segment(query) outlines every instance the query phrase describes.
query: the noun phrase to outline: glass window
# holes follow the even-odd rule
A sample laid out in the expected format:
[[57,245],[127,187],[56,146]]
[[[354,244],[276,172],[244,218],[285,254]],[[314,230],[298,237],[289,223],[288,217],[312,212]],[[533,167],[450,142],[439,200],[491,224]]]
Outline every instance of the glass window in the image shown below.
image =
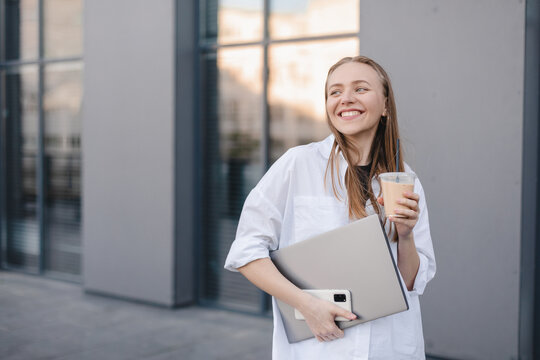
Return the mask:
[[80,274],[81,239],[80,232],[81,210],[81,154],[80,149],[81,127],[80,117],[82,94],[82,65],[79,61],[74,63],[59,63],[46,66],[44,73],[44,96],[43,100],[44,120],[44,176],[46,180],[45,187],[45,217],[44,266],[46,270],[72,274]]
[[38,32],[39,27],[38,14],[38,0],[19,0],[17,1],[4,1],[4,18],[2,22],[4,27],[5,31],[5,59],[0,60],[32,60],[38,58],[39,41]]
[[[324,139],[330,132],[326,122],[324,98],[324,84],[328,68],[343,57],[359,55],[359,0],[256,0],[207,0],[201,3],[202,26],[201,31],[201,100],[204,155],[202,159],[203,165],[202,252],[200,281],[200,300],[214,302],[230,308],[239,308],[260,313],[266,311],[270,299],[240,275],[222,270],[226,256],[235,237],[238,220],[245,198],[267,169],[268,164],[273,162],[291,147]],[[269,5],[269,17],[264,19],[264,3]]]
[[359,6],[360,0],[298,0],[294,1],[286,0],[270,0],[270,9],[269,30],[271,38],[293,38],[336,34],[345,33],[357,33],[359,30],[359,22],[360,14]]
[[[70,280],[78,280],[80,272],[80,223],[81,189],[80,122],[82,61],[76,60],[82,56],[82,0],[10,0],[0,3],[0,70],[0,109],[3,113],[0,135],[1,192],[3,224],[1,234],[2,260],[8,266],[41,273],[45,270],[53,271],[65,279],[67,273]],[[54,63],[48,63],[46,57],[55,59]]]
[[359,43],[357,38],[299,43],[289,43],[272,45],[269,50],[269,71],[268,100],[270,112],[270,162],[274,161],[288,149],[294,146],[321,140],[330,133],[326,120],[324,98],[324,86],[328,69],[342,57],[358,55],[359,49]]
[[43,0],[44,4],[44,45],[45,57],[50,58],[82,56],[82,0]]
[[202,286],[202,298],[254,309],[258,307],[261,293],[239,274],[223,271],[223,266],[229,248],[235,236],[238,220],[245,198],[261,176],[263,169],[261,158],[262,120],[262,47],[222,48],[215,54],[206,54],[203,60],[204,81],[201,99],[206,132],[204,134],[205,151],[204,168],[205,179],[203,187],[204,199],[203,229],[205,238],[203,270],[205,280]]
[[204,17],[203,24],[203,37],[209,40],[216,41],[220,43],[231,43],[261,41],[263,36],[263,0],[205,0],[206,11],[202,13]]
[[6,90],[4,108],[5,120],[5,152],[4,157],[6,173],[5,184],[5,197],[7,241],[6,260],[10,266],[23,267],[31,271],[38,271],[39,267],[40,245],[40,231],[38,217],[37,172],[38,150],[38,121],[39,117],[38,94],[38,71],[37,66],[31,65],[19,68],[12,68],[6,71],[2,77]]

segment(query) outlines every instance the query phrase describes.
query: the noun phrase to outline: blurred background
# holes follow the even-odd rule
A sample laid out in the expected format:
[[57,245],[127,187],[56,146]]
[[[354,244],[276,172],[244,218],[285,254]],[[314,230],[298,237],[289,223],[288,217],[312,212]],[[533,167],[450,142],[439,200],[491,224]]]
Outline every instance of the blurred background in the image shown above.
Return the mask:
[[0,264],[2,269],[75,283],[87,293],[169,307],[196,306],[270,317],[270,299],[239,275],[222,270],[245,198],[271,164],[290,147],[324,139],[329,134],[324,115],[324,82],[329,67],[344,56],[366,55],[378,61],[390,74],[396,96],[405,159],[418,174],[426,193],[439,272],[421,299],[427,353],[443,359],[530,359],[540,355],[538,211],[539,123],[540,13],[538,1],[512,0],[443,1],[277,0],[0,0]]

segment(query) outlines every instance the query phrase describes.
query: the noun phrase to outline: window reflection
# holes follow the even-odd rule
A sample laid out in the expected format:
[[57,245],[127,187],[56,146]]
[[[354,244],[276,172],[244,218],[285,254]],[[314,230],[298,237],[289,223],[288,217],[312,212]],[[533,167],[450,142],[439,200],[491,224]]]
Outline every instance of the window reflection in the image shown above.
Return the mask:
[[298,145],[321,140],[330,133],[326,121],[324,99],[324,84],[329,67],[343,57],[357,55],[359,51],[359,42],[357,38],[350,39],[274,45],[270,47],[269,60],[269,88],[268,92],[270,113],[270,159],[272,163],[289,148]]
[[45,126],[44,139],[45,157],[44,161],[45,193],[45,268],[50,271],[75,274],[80,273],[80,252],[81,184],[81,156],[80,147],[81,127],[80,116],[82,93],[81,79],[82,65],[78,63],[60,63],[45,66],[44,119]]
[[0,33],[5,32],[5,60],[27,60],[36,59],[38,55],[38,0],[13,0],[11,1],[4,1],[4,18],[2,22],[5,28]]
[[293,1],[287,0],[270,0],[270,14],[269,25],[270,37],[275,38],[292,38],[306,36],[326,35],[344,33],[355,33],[359,31],[359,21],[360,15],[359,4],[360,0],[297,0]]
[[239,215],[245,198],[262,174],[261,148],[262,126],[262,49],[259,47],[221,48],[217,54],[210,54],[205,57],[203,65],[205,76],[204,93],[201,98],[206,131],[203,138],[206,145],[204,195],[205,195],[203,224],[205,244],[205,273],[201,296],[206,300],[228,302],[237,306],[256,309],[260,300],[260,292],[239,274],[221,271],[230,245],[234,239]]
[[78,56],[82,55],[82,0],[43,0],[44,6],[44,45],[46,57],[65,57]]
[[258,41],[262,40],[263,32],[263,0],[205,0],[206,11],[204,13],[205,19],[204,38],[222,43],[229,43]]
[[19,69],[9,69],[2,77],[6,87],[5,102],[5,143],[6,194],[7,261],[11,266],[20,267],[25,267],[31,271],[38,271],[40,250],[37,199],[37,175],[38,133],[38,75],[37,66],[27,66]]
[[[256,184],[264,172],[261,145],[267,136],[270,143],[270,162],[274,161],[290,147],[322,139],[330,133],[326,123],[324,105],[324,82],[328,68],[342,57],[358,55],[359,49],[359,38],[348,34],[359,32],[359,0],[267,0],[270,7],[269,38],[263,35],[263,0],[206,0],[201,3],[202,26],[201,33],[203,51],[201,69],[201,106],[204,133],[202,235],[203,241],[202,250],[201,299],[229,307],[259,312],[261,304],[261,293],[238,273],[224,272],[222,266],[235,235],[238,220],[245,197]],[[338,35],[343,38],[323,41],[301,41],[301,37]],[[270,129],[269,135],[262,122],[268,104]],[[208,54],[207,42],[217,42],[217,52]],[[266,70],[269,76],[268,89],[263,89],[263,78]],[[298,39],[298,41],[276,44],[275,39]],[[269,44],[268,59],[264,59],[263,44]],[[240,45],[245,42],[258,42],[260,46]],[[268,60],[268,69],[263,67],[264,60]]]

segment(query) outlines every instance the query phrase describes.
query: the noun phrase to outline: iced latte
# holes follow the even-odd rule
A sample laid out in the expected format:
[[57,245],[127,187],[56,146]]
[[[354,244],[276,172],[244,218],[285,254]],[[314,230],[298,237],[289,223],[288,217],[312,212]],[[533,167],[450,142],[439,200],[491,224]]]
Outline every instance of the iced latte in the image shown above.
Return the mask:
[[411,173],[399,172],[395,172],[391,173],[383,173],[379,175],[381,182],[384,203],[385,215],[387,216],[392,215],[396,217],[403,217],[403,215],[395,214],[395,209],[408,209],[408,208],[397,203],[397,199],[404,198],[403,192],[413,192],[414,190],[415,175]]

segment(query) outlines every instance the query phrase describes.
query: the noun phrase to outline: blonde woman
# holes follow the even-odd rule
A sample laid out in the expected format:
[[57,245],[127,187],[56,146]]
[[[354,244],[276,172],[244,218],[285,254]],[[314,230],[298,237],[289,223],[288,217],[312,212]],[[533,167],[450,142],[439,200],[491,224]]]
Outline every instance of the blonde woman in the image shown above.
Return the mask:
[[[422,185],[417,178],[414,193],[403,193],[403,198],[399,200],[407,209],[396,212],[403,217],[390,216],[384,224],[391,241],[391,248],[407,291],[410,310],[351,327],[344,332],[335,325],[336,315],[354,319],[355,315],[328,302],[314,297],[295,286],[280,273],[269,258],[269,252],[284,247],[374,213],[383,215],[378,173],[396,171],[396,141],[399,137],[395,100],[389,77],[382,67],[367,57],[345,57],[330,68],[325,86],[326,118],[332,134],[323,141],[289,149],[268,171],[246,199],[239,223],[236,238],[232,245],[225,264],[226,269],[240,272],[260,289],[298,309],[304,316],[315,337],[293,344],[288,343],[281,317],[275,301],[273,301],[274,328],[273,341],[273,359],[425,359],[419,298],[427,283],[434,277],[436,267],[429,226],[428,213]],[[413,170],[400,158],[399,168],[409,172]]]

